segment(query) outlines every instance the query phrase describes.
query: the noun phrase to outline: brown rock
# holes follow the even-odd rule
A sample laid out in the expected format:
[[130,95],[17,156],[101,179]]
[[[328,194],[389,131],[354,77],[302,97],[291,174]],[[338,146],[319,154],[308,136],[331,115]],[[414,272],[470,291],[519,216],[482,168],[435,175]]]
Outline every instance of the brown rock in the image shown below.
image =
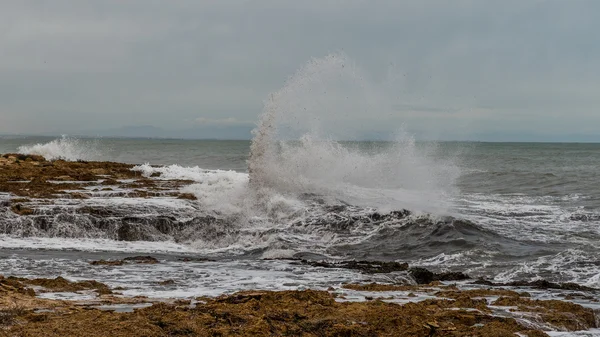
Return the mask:
[[197,200],[197,198],[194,194],[190,193],[180,193],[177,198],[180,199],[193,200]]
[[116,266],[120,266],[124,264],[125,264],[125,262],[121,260],[98,260],[96,261],[91,261],[90,264],[93,265],[97,265]]

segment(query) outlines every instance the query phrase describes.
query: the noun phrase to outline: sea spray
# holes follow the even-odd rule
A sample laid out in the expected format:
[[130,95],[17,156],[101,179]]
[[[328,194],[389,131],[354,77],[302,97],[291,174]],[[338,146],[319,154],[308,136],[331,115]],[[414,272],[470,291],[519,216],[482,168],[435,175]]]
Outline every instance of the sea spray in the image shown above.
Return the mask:
[[25,145],[18,148],[18,153],[27,154],[40,155],[44,157],[48,160],[55,160],[60,159],[69,161],[86,160],[98,160],[102,154],[97,140],[82,140],[64,135],[59,138],[46,143],[40,143],[32,145]]
[[[396,134],[390,134],[388,142],[355,142],[363,137],[354,126],[361,117],[386,115],[392,104],[385,91],[371,81],[344,55],[334,54],[320,59],[313,59],[290,78],[285,86],[269,96],[251,145],[251,154],[248,162],[249,174],[234,171],[206,170],[196,167],[142,165],[134,168],[148,178],[159,180],[181,179],[194,181],[178,192],[193,193],[197,200],[178,200],[163,196],[161,200],[160,216],[153,213],[148,217],[147,199],[122,199],[113,223],[94,233],[99,237],[162,241],[168,239],[187,243],[199,251],[212,253],[216,251],[250,253],[262,250],[283,250],[336,256],[362,254],[366,251],[360,245],[369,244],[369,237],[381,235],[390,247],[376,251],[381,253],[403,249],[405,242],[399,243],[404,235],[402,231],[411,220],[404,216],[381,216],[388,211],[405,209],[441,213],[446,210],[446,194],[452,191],[457,170],[453,162],[437,159],[435,146],[419,143],[398,124]],[[82,207],[77,222],[86,228],[99,222]],[[87,203],[111,203],[116,199],[99,197],[80,201],[81,207]],[[38,146],[47,151],[68,142],[67,138]],[[419,221],[418,230],[426,223],[434,229],[437,220],[427,218]],[[368,128],[370,124],[365,122],[361,127]],[[67,151],[58,152],[62,157]]]
[[[398,125],[396,134],[387,137],[391,142],[373,142],[369,148],[359,148],[358,143],[343,141],[359,139],[363,137],[354,125],[371,116],[384,116],[389,112],[393,112],[393,100],[388,98],[385,88],[369,80],[349,58],[342,54],[332,54],[323,58],[311,60],[291,77],[283,88],[271,94],[267,100],[251,144],[251,153],[248,162],[251,188],[260,195],[260,190],[295,195],[312,193],[333,198],[353,205],[375,207],[389,210],[403,208],[433,212],[445,212],[448,207],[449,196],[454,190],[454,183],[460,174],[458,166],[450,160],[441,160],[435,154],[435,144],[417,144],[411,134],[402,131],[402,126]],[[372,126],[367,123],[360,126],[366,129]],[[369,124],[376,124],[381,121],[373,120]]]

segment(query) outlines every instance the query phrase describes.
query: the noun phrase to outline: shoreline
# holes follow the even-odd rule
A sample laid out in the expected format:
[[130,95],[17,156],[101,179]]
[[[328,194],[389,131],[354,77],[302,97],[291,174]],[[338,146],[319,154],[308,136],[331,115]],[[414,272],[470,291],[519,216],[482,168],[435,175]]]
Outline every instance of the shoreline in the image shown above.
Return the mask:
[[[465,290],[452,283],[446,284],[436,281],[422,285],[366,284],[345,284],[336,289],[314,290],[267,291],[263,290],[243,291],[215,297],[199,297],[183,299],[154,299],[143,296],[126,297],[102,283],[91,280],[74,282],[60,277],[53,279],[29,279],[0,276],[0,333],[9,336],[123,336],[139,335],[154,336],[192,335],[196,336],[275,335],[337,336],[342,335],[439,336],[548,336],[548,331],[597,331],[599,318],[596,311],[568,301],[534,299],[529,292],[493,287]],[[71,299],[52,299],[52,294],[70,294]]]
[[[338,261],[334,263],[321,261],[285,260],[318,270],[326,279],[328,271],[343,268],[364,274],[394,275],[390,282],[366,282],[342,284],[326,289],[315,289],[270,291],[259,289],[230,293],[215,297],[173,298],[154,298],[118,294],[122,290],[97,281],[40,278],[32,280],[7,276],[0,279],[0,332],[10,336],[63,335],[80,336],[99,335],[127,336],[140,333],[149,336],[186,335],[239,335],[243,334],[308,335],[481,336],[508,335],[545,336],[542,330],[569,331],[596,329],[600,326],[599,290],[570,283],[534,282],[494,283],[484,280],[474,280],[459,272],[439,273],[401,263],[369,261]],[[179,190],[193,181],[151,179],[131,170],[135,165],[109,162],[89,162],[47,161],[41,156],[13,154],[0,155],[0,191],[9,197],[0,201],[0,205],[11,219],[24,218],[38,214],[58,200],[90,199],[97,195],[109,197],[151,199],[160,196],[192,203],[196,197]],[[114,231],[114,241],[143,241],[149,237],[134,224],[120,227]],[[144,260],[121,260],[87,261],[92,265],[110,269],[140,263],[161,263],[153,258]],[[114,215],[105,207],[85,207],[77,211],[103,220]],[[156,235],[177,233],[162,222],[156,225]],[[46,223],[34,223],[41,230],[51,230]],[[548,294],[551,299],[537,296],[533,291]],[[590,303],[587,307],[572,302]],[[199,258],[192,263],[204,263]]]

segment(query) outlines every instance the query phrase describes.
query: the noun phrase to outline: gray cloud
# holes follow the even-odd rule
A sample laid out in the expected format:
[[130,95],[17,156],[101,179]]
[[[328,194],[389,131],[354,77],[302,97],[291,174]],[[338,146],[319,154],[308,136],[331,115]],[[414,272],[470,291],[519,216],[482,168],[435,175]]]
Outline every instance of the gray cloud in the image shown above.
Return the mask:
[[390,106],[388,110],[348,112],[344,126],[351,129],[387,132],[404,125],[424,136],[442,138],[461,138],[468,134],[503,133],[539,134],[544,140],[556,134],[600,134],[600,95],[600,22],[595,18],[600,8],[600,2],[592,0],[570,1],[551,0],[507,1],[370,1],[362,0],[288,1],[264,0],[207,1],[185,0],[167,2],[154,0],[52,1],[25,0],[0,3],[0,133],[80,132],[84,130],[119,127],[125,125],[155,125],[170,129],[186,129],[191,121],[255,121],[269,93],[281,87],[290,75],[310,58],[341,51],[354,60],[367,79]]

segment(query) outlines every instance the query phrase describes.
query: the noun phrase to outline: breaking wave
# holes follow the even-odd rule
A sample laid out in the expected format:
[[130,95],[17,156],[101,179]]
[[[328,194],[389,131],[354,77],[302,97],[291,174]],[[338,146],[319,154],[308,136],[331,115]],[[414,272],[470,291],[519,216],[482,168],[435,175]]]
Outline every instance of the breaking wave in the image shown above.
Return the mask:
[[355,143],[343,141],[362,137],[352,125],[357,120],[378,117],[393,113],[392,103],[384,93],[382,86],[372,82],[343,54],[332,54],[322,58],[312,60],[294,74],[282,89],[271,94],[267,101],[258,126],[253,132],[253,137],[248,165],[252,187],[257,190],[270,190],[290,194],[312,193],[329,196],[354,205],[375,207],[387,210],[402,208],[438,213],[445,213],[449,207],[449,196],[454,193],[455,182],[460,175],[460,168],[451,160],[442,160],[435,156],[436,144],[417,144],[411,135],[402,131],[402,125],[397,125],[397,132],[386,142],[374,142],[362,148]]
[[39,155],[43,156],[48,160],[58,160],[58,159],[70,161],[85,160],[90,161],[99,159],[101,155],[100,147],[97,140],[83,140],[63,135],[62,137],[51,141],[47,143],[40,143],[32,145],[20,146],[17,151],[22,154]]

